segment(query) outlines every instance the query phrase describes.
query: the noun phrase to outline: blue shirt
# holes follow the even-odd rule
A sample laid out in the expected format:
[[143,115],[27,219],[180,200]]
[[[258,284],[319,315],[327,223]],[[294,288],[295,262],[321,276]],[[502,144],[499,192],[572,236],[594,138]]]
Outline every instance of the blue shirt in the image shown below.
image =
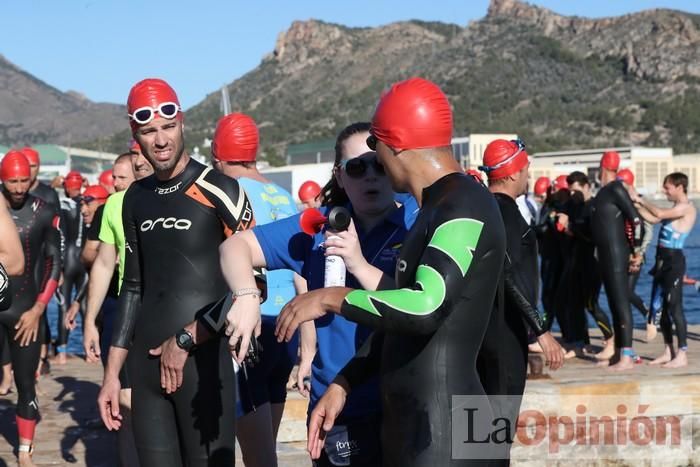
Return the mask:
[[[239,178],[238,182],[242,186],[252,205],[256,225],[263,225],[292,216],[298,213],[292,197],[286,190],[273,183],[265,183],[248,178]],[[287,269],[266,272],[267,288],[267,300],[261,305],[261,314],[267,316],[277,316],[284,305],[296,295],[293,280],[293,272]]]
[[[323,288],[325,259],[323,250],[319,245],[325,240],[322,232],[311,237],[301,231],[298,215],[269,225],[256,226],[253,230],[261,246],[269,269],[290,268],[306,279],[309,290]],[[312,365],[312,377],[309,413],[338,373],[356,353],[373,330],[354,323],[339,315],[329,313],[315,321],[318,349]],[[398,208],[368,233],[358,231],[362,252],[368,262],[393,277],[397,258],[405,235],[409,228],[403,208]],[[360,417],[379,412],[381,408],[379,381],[378,376],[365,384],[353,389],[347,400],[340,419]],[[356,279],[348,272],[345,285],[354,288],[361,288]],[[327,213],[329,208],[322,208],[322,212]],[[415,217],[409,217],[411,225]]]

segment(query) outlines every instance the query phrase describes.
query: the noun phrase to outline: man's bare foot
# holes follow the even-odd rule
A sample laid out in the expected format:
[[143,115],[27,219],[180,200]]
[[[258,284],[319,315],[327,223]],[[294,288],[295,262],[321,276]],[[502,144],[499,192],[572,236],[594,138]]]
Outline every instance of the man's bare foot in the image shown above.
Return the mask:
[[672,354],[671,350],[669,346],[665,346],[665,348],[663,354],[650,362],[649,365],[658,365],[665,364],[671,361],[673,357]]
[[596,367],[607,367],[610,365],[610,361],[608,360],[598,360],[595,364]]
[[658,332],[656,326],[653,324],[647,323],[646,326],[646,342],[650,342],[653,341],[656,336]]
[[609,371],[625,371],[630,370],[635,368],[635,364],[633,358],[627,355],[621,355],[619,361],[613,365],[610,365],[608,368]]
[[675,357],[667,363],[663,364],[662,367],[667,368],[679,368],[687,366],[688,362],[687,356],[687,352],[683,350],[679,350]]
[[534,342],[534,343],[528,345],[528,351],[531,353],[543,353],[543,349],[542,348],[538,342]]
[[594,355],[596,359],[601,360],[608,360],[614,356],[615,352],[614,342],[612,338],[606,342],[604,349],[600,352]]
[[25,452],[19,452],[18,455],[18,461],[19,467],[36,467],[36,464],[33,463],[31,453]]
[[52,360],[51,360],[53,364],[60,365],[65,365],[67,362],[66,352],[58,352]]

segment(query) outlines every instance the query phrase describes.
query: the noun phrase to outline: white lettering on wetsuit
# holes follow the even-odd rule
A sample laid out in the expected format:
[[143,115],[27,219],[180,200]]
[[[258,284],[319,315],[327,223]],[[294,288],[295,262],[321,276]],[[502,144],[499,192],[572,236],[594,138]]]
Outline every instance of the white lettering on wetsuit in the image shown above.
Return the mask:
[[167,194],[172,193],[179,190],[182,184],[182,182],[180,182],[175,185],[168,187],[164,188],[156,187],[155,192],[159,195],[163,195]]
[[139,229],[143,232],[150,231],[154,230],[158,225],[165,229],[187,230],[191,227],[192,223],[189,219],[179,219],[172,217],[165,218],[161,217],[154,220],[149,219],[142,222]]

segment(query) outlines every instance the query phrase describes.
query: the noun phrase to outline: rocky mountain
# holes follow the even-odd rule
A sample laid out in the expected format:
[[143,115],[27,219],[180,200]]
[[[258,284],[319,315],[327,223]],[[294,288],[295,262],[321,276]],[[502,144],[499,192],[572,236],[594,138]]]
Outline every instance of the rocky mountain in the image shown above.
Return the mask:
[[[454,106],[456,135],[483,132],[514,132],[522,135],[533,151],[612,145],[672,145],[677,152],[700,151],[700,16],[682,12],[657,9],[613,18],[591,19],[564,16],[517,0],[492,0],[485,18],[464,25],[408,21],[375,28],[351,28],[314,20],[294,22],[278,39],[273,52],[263,58],[259,66],[228,86],[234,110],[250,113],[260,123],[264,152],[270,159],[283,151],[286,144],[332,137],[349,122],[369,119],[382,91],[393,82],[419,74],[441,84]],[[192,146],[211,136],[220,112],[220,92],[214,92],[187,112],[188,141]],[[123,145],[124,134],[113,139]]]
[[73,144],[78,142],[97,138],[101,135],[114,133],[117,129],[128,128],[124,107],[119,105],[92,102],[79,93],[71,91],[64,93],[54,88],[17,67],[0,55],[0,144],[11,145],[42,143]]

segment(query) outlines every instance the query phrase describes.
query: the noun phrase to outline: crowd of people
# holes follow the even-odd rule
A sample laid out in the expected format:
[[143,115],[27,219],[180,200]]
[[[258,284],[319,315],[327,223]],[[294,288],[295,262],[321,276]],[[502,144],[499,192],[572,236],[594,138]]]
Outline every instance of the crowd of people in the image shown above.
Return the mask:
[[[697,218],[684,173],[667,174],[663,188],[673,207],[661,208],[635,192],[633,172],[620,168],[620,154],[606,151],[600,162],[599,190],[582,171],[534,182],[534,197],[528,193],[530,159],[523,141],[494,140],[486,147],[480,169],[464,171],[452,153],[453,112],[443,91],[429,80],[414,78],[394,84],[381,98],[370,122],[351,123],[337,135],[332,175],[325,186],[306,181],[299,190],[301,213],[290,193],[261,174],[256,165],[260,137],[255,120],[241,112],[223,116],[215,126],[210,167],[193,160],[184,148],[185,120],[176,92],[162,79],[145,79],[132,87],[126,103],[134,142],[92,186],[75,170],[62,178],[63,196],[37,179],[41,155],[30,147],[8,151],[0,163],[4,203],[0,203],[0,360],[4,366],[0,392],[7,395],[14,379],[17,392],[18,459],[21,466],[30,466],[39,411],[34,382],[50,364],[65,364],[67,339],[82,314],[84,359],[104,365],[104,378],[97,402],[105,427],[116,431],[120,466],[232,466],[237,438],[247,467],[277,465],[276,442],[293,367],[299,365],[293,384],[309,399],[308,448],[314,466],[400,466],[509,464],[509,443],[484,458],[483,445],[457,459],[452,442],[453,396],[473,396],[484,403],[478,426],[489,429],[493,420],[504,420],[512,441],[526,380],[529,352],[542,353],[551,370],[559,369],[568,357],[589,357],[614,371],[631,371],[639,360],[632,346],[632,304],[645,316],[648,340],[661,328],[666,350],[651,363],[671,367],[687,366],[687,327],[681,302],[686,263],[681,249]],[[650,306],[634,293],[654,224],[661,223]],[[327,283],[328,257],[342,258],[347,274],[340,286]],[[587,310],[606,339],[602,351],[590,345]],[[60,308],[56,334],[49,331],[45,309],[54,295]],[[331,228],[338,208],[348,209],[348,229]],[[604,286],[613,324],[597,301]],[[562,339],[550,332],[556,318]]]

